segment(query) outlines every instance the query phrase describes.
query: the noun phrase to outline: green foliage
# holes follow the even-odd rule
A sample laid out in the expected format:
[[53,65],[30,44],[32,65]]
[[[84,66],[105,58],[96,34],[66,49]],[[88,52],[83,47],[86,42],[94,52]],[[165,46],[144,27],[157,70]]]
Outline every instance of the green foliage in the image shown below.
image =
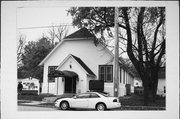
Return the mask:
[[44,37],[42,38],[41,39],[37,41],[33,41],[27,42],[29,43],[25,46],[23,55],[22,56],[22,62],[23,66],[18,69],[18,78],[33,77],[41,80],[39,81],[42,81],[43,77],[43,68],[37,65],[47,56],[47,55],[54,47],[54,45],[48,40]]
[[73,18],[73,25],[74,25],[80,28],[85,27],[91,30],[95,33],[96,33],[102,30],[109,29],[109,27],[112,27],[114,23],[114,7],[73,7],[69,9],[68,12]]
[[[115,8],[113,7],[72,7],[68,10],[68,14],[70,14],[73,18],[73,25],[78,27],[80,28],[85,27],[87,28],[95,33],[106,30],[110,31],[110,27],[114,27],[114,16]],[[165,19],[165,8],[163,7],[147,7],[145,10],[143,18],[144,19],[144,23],[156,23],[158,18],[162,15],[163,15]],[[125,26],[124,15],[122,11],[127,8],[127,12],[129,16],[128,16],[130,21],[131,19],[135,20],[131,22],[135,22],[138,14],[140,12],[140,8],[136,7],[120,7],[119,10],[119,22],[120,20],[119,26],[123,28],[125,28]]]

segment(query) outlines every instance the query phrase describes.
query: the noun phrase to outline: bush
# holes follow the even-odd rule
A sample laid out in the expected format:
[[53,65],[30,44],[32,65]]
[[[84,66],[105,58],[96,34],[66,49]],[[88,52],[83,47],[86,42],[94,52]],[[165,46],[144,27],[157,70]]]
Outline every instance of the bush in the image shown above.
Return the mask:
[[42,101],[43,98],[44,100],[44,97],[51,97],[56,96],[54,94],[44,93],[45,94],[35,95],[18,95],[18,100],[27,100],[38,101]]
[[21,93],[21,95],[38,95],[38,91],[36,90],[22,90]]
[[43,97],[42,96],[34,95],[18,95],[18,100],[25,100],[38,101],[42,101]]
[[52,97],[56,95],[49,93],[42,93],[40,94],[39,95],[39,96],[46,97]]
[[[124,106],[144,106],[144,99],[142,95],[138,95],[134,94],[130,96],[125,97],[127,96],[123,97],[120,97],[119,99],[123,107]],[[163,107],[165,107],[165,98],[160,96],[157,96],[156,100],[154,101],[156,102],[149,101],[149,105],[148,106]]]

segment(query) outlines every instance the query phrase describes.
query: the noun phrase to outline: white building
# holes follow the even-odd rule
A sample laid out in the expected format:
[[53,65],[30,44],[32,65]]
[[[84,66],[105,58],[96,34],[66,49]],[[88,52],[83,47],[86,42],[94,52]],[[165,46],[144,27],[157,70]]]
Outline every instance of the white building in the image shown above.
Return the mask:
[[138,77],[134,77],[134,87],[142,87],[142,80]]
[[[114,57],[112,53],[105,47],[100,43],[97,45],[95,45],[95,38],[86,28],[82,28],[63,39],[48,55],[39,65],[44,66],[43,82],[42,89],[42,93],[52,93],[58,95],[66,93],[81,93],[89,91],[89,80],[104,80],[104,91],[109,93],[110,95],[114,95],[113,80],[113,59]],[[121,61],[119,63],[120,68],[119,77],[119,96],[123,96],[126,95],[126,84],[129,84],[131,89],[130,91],[133,92],[133,84],[134,84],[132,75],[129,73],[128,69],[124,67]],[[55,78],[49,77],[47,75],[55,70],[58,70],[63,72],[66,75],[70,75],[68,76]]]
[[167,95],[166,94],[166,84],[165,73],[165,69],[161,69],[158,74],[158,83],[157,94],[163,96]]

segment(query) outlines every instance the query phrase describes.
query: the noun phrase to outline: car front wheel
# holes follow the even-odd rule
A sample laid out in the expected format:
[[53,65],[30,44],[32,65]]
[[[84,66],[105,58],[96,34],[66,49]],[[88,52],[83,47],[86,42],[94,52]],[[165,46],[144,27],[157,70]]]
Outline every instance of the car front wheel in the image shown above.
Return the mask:
[[99,111],[104,111],[106,108],[105,104],[101,103],[99,103],[98,105],[97,103],[96,110]]
[[69,106],[68,102],[64,101],[60,103],[60,109],[65,110],[66,110],[70,107]]

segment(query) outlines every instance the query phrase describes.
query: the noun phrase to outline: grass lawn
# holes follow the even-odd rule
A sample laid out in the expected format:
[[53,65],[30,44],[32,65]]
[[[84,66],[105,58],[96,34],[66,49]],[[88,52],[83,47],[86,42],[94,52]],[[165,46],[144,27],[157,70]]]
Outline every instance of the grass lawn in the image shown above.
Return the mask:
[[156,101],[154,102],[149,102],[148,106],[144,106],[143,103],[143,96],[141,95],[133,95],[129,96],[121,97],[119,98],[122,106],[123,111],[124,110],[165,110],[165,98],[161,97],[157,97]]
[[39,95],[18,95],[18,100],[25,100],[38,101],[43,101],[41,100],[45,98],[43,97],[52,97],[56,95],[50,94],[41,94]]

